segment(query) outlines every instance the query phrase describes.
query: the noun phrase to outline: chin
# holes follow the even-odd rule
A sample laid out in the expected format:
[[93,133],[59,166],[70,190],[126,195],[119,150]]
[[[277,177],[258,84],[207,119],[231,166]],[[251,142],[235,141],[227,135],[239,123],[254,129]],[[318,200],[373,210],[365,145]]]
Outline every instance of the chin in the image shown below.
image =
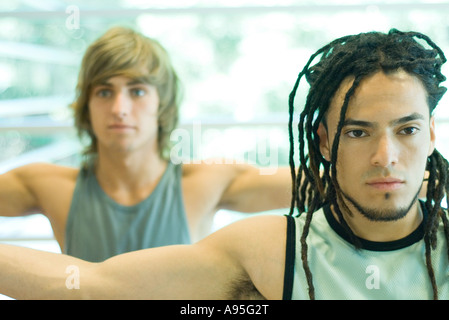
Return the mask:
[[415,197],[405,199],[404,196],[396,193],[384,193],[381,197],[374,199],[372,198],[365,201],[359,201],[348,195],[343,193],[344,198],[361,214],[370,221],[394,221],[399,220],[405,217],[418,200],[418,192]]

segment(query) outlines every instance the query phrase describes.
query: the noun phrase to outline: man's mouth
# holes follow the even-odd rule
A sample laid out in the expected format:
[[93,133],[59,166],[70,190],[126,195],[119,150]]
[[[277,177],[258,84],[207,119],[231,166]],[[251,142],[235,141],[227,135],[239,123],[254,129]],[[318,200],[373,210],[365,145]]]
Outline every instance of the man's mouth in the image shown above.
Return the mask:
[[113,130],[131,130],[135,129],[135,127],[130,125],[122,124],[113,124],[108,126],[108,129]]
[[403,187],[405,183],[405,181],[401,179],[389,177],[385,178],[378,178],[369,180],[366,184],[378,190],[385,191],[393,191],[399,189]]

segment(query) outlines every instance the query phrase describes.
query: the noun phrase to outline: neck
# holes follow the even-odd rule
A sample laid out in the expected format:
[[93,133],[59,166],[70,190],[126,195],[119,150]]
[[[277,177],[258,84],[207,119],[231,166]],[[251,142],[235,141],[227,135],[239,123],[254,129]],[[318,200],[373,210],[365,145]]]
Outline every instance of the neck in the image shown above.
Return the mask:
[[[346,207],[350,210],[351,214],[341,209],[344,218],[346,222],[357,237],[370,241],[383,242],[393,241],[401,239],[407,236],[417,229],[422,221],[423,217],[419,201],[416,200],[412,205],[408,211],[403,217],[396,220],[388,221],[375,221],[368,219],[353,206],[349,202]],[[338,222],[339,220],[333,207],[332,211]]]
[[109,152],[106,150],[99,150],[97,160],[95,164],[95,173],[98,181],[105,192],[118,202],[124,204],[132,204],[138,202],[149,195],[156,185],[164,172],[167,165],[167,162],[160,158],[159,153],[154,151],[142,153],[142,152],[125,153]]

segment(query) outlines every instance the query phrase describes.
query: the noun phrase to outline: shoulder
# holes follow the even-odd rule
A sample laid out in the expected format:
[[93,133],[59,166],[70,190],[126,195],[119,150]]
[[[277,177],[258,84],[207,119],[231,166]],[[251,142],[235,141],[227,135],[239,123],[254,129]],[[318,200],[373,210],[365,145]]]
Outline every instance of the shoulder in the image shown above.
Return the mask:
[[65,191],[69,186],[70,190],[76,184],[76,180],[79,172],[79,168],[75,168],[45,163],[35,163],[22,166],[9,171],[4,175],[7,175],[22,185],[35,195],[44,193],[53,192],[58,194]]
[[283,287],[283,278],[285,266],[286,236],[287,220],[285,216],[275,215],[260,215],[258,216],[245,218],[221,229],[197,243],[200,245],[210,246],[227,255],[233,260],[237,262],[243,271],[241,279],[237,279],[233,286],[236,292],[244,288],[248,288],[248,281],[253,284],[254,289],[258,291],[264,298],[271,299],[281,299]]
[[9,171],[24,179],[30,181],[34,180],[51,179],[67,179],[75,181],[77,176],[79,172],[79,168],[75,168],[71,167],[52,164],[46,163],[35,163],[31,164],[28,164],[14,169]]
[[210,181],[214,181],[215,186],[227,187],[235,179],[240,176],[249,171],[256,170],[253,166],[246,164],[239,164],[234,161],[225,159],[210,159],[195,163],[184,164],[182,168],[182,179],[186,182],[191,182],[195,184],[199,184],[206,183],[210,186]]
[[25,214],[39,212],[54,218],[63,214],[69,205],[72,194],[74,190],[79,169],[44,163],[34,163],[18,167],[7,172],[2,176],[2,183],[5,187],[2,192],[7,192],[21,201],[23,207],[14,209],[21,214]]
[[183,176],[189,176],[194,174],[211,173],[221,174],[230,173],[239,173],[253,168],[251,165],[238,163],[234,160],[230,159],[218,158],[211,158],[208,159],[186,163],[182,165],[183,171]]
[[210,159],[195,163],[184,164],[182,168],[182,181],[186,191],[195,193],[199,192],[203,197],[207,193],[209,197],[214,199],[218,196],[220,198],[224,191],[243,169],[239,165],[223,163],[221,159]]
[[269,236],[276,240],[280,239],[281,241],[285,240],[285,234],[287,223],[287,216],[266,214],[262,214],[260,215],[247,217],[226,226],[213,233],[202,241],[206,241],[212,243],[216,243],[222,246],[229,247],[232,251],[239,252],[241,249],[243,254],[246,254],[245,250],[245,246],[242,246],[242,241],[247,244],[260,244],[259,247],[263,247],[271,242]]

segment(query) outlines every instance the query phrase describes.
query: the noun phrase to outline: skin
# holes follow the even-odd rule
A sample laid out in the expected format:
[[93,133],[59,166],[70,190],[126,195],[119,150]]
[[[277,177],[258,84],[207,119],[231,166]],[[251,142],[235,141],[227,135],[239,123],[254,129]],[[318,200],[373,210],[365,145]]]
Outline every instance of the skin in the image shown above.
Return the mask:
[[[74,298],[187,299],[228,299],[251,298],[282,299],[285,256],[286,218],[281,216],[259,216],[242,220],[220,230],[192,245],[162,247],[123,254],[100,263],[90,263],[67,256],[8,246],[0,246],[0,292],[16,298]],[[376,124],[374,131],[363,128],[369,135],[368,139],[353,139],[350,133],[361,128],[352,126],[345,129],[337,164],[339,174],[338,178],[343,190],[365,206],[369,206],[367,195],[380,208],[396,208],[411,200],[410,193],[418,191],[424,174],[425,155],[432,150],[434,142],[433,120],[428,117],[423,103],[424,89],[413,77],[399,72],[388,76],[379,73],[363,81],[349,108],[347,118],[368,121]],[[371,239],[386,241],[400,237],[406,230],[410,233],[415,222],[421,219],[415,203],[405,217],[394,221],[371,221],[355,210],[344,214],[356,232]],[[381,189],[366,185],[366,176],[372,172],[383,177],[395,174],[405,181],[400,188]],[[338,111],[340,97],[338,93],[334,98],[328,117],[329,136],[323,125],[320,129],[323,156],[328,157],[330,141],[325,142],[335,129],[338,119],[332,115]],[[80,271],[80,289],[70,291],[65,287],[66,269],[70,265],[76,265]],[[398,127],[390,122],[416,113],[423,114],[424,120],[403,123]],[[408,147],[419,153],[414,160],[405,159],[401,153],[408,155]],[[404,135],[400,132],[409,127],[420,127],[417,133]],[[361,155],[361,160],[353,161],[354,154]],[[387,191],[391,193],[387,200],[384,195]],[[387,234],[380,229],[386,229],[392,234]],[[352,164],[354,171],[347,173]],[[375,236],[379,231],[383,239]],[[342,93],[348,87],[343,84]],[[378,112],[372,113],[368,106]],[[397,107],[390,111],[392,105]]]
[[[389,75],[379,72],[363,80],[348,108],[341,136],[337,168],[339,184],[345,195],[344,200],[350,209],[352,215],[344,211],[344,217],[356,234],[368,240],[377,241],[386,241],[400,239],[415,229],[423,219],[416,198],[424,178],[426,159],[434,151],[435,135],[434,118],[429,115],[425,89],[419,80],[403,71],[399,71]],[[352,84],[352,79],[347,79],[337,93],[327,115],[328,132],[322,124],[319,130],[321,144],[320,149],[326,160],[330,160],[331,148],[336,131],[341,107],[346,92]],[[355,207],[354,201],[369,212],[370,217],[365,216]]]
[[[98,160],[95,167],[97,180],[107,195],[120,204],[129,206],[137,204],[149,196],[157,185],[168,164],[159,157],[157,142],[157,111],[159,103],[159,97],[155,87],[123,76],[116,76],[94,87],[90,93],[89,112],[93,130],[98,140]],[[226,209],[249,213],[289,207],[291,190],[290,173],[288,168],[278,168],[274,175],[261,175],[258,168],[243,164],[214,164],[206,163],[183,165],[182,180],[182,194],[192,241],[197,241],[209,234],[215,213],[220,209]],[[66,223],[79,169],[49,164],[38,163],[20,167],[0,175],[0,216],[19,216],[42,212],[50,221],[56,238],[62,250],[64,246]]]

